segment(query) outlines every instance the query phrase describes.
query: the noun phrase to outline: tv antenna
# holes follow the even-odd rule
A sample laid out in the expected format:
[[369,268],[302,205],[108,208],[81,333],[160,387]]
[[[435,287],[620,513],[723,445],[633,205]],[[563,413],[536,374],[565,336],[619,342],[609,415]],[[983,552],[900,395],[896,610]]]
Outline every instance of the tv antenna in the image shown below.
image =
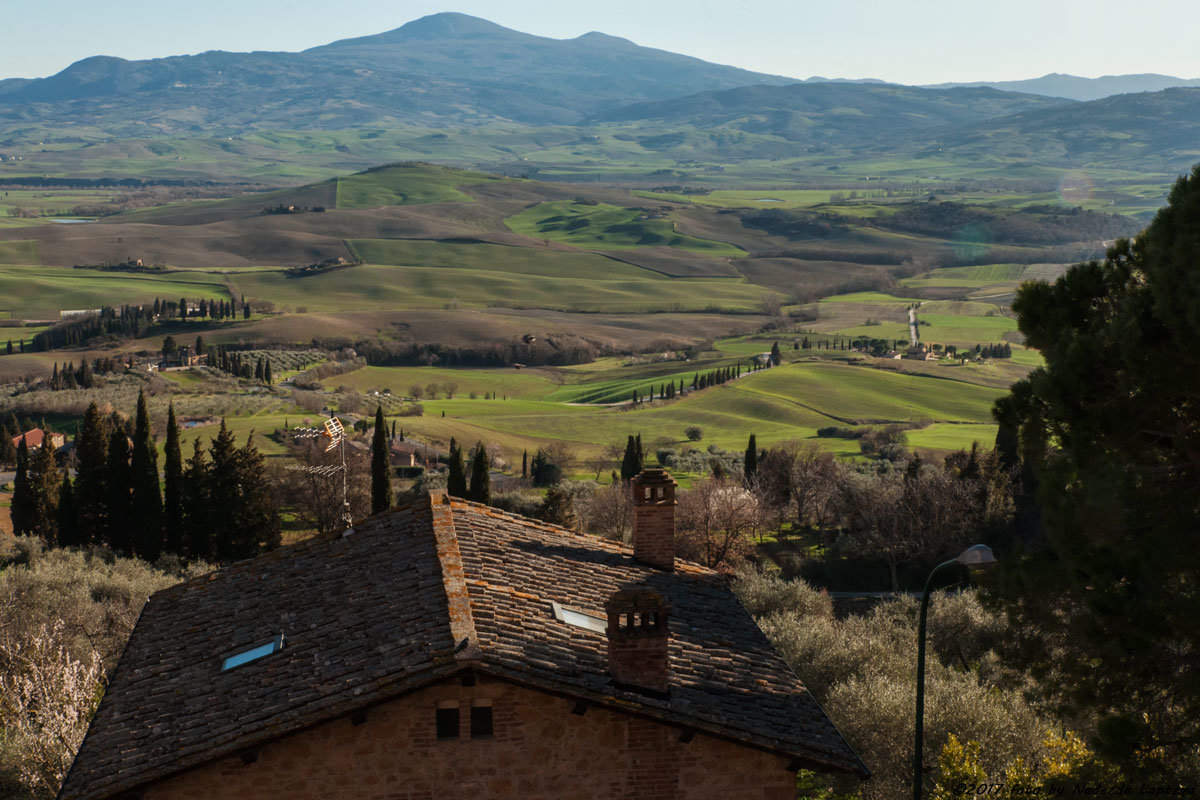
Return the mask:
[[323,429],[314,428],[304,429],[294,437],[298,439],[328,438],[325,453],[340,448],[340,464],[313,466],[293,466],[289,469],[323,477],[333,476],[340,472],[342,477],[342,511],[340,517],[346,528],[351,528],[352,518],[348,496],[348,472],[346,467],[345,448],[346,437],[344,427],[331,410],[329,419],[325,420]]

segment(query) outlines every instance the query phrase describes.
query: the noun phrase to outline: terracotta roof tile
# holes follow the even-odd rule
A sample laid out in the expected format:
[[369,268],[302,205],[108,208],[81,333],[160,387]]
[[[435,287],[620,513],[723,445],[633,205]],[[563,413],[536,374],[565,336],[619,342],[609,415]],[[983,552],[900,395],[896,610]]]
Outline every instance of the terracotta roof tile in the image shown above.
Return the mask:
[[[815,768],[866,774],[866,769],[716,572],[683,563],[672,573],[635,563],[628,547],[436,494],[430,500],[377,516],[357,526],[350,535],[321,536],[165,589],[148,601],[59,796],[63,800],[99,800],[389,698],[466,668],[660,719],[794,757]],[[622,585],[639,581],[660,591],[671,607],[670,692],[662,697],[619,688],[608,677],[605,635],[557,621],[550,601],[603,618],[605,600]],[[284,635],[282,650],[222,673],[221,658]]]

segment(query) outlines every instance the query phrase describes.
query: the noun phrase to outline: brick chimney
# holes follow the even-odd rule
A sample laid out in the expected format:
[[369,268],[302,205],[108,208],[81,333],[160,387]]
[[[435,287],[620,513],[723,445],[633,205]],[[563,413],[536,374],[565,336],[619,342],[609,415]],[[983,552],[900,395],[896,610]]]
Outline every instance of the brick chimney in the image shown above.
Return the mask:
[[653,588],[637,585],[622,587],[606,601],[609,672],[614,682],[665,694],[669,689],[668,645],[669,641],[668,616],[670,609],[663,595]]
[[674,514],[676,481],[663,469],[645,469],[631,480],[634,507],[633,538],[634,556],[637,561],[659,568],[673,571],[675,536]]

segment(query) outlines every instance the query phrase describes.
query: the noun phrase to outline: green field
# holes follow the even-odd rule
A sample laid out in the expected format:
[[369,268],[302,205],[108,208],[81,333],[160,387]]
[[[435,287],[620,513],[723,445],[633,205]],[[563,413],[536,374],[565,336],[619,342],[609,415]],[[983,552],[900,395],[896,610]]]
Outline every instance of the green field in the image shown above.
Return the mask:
[[[496,442],[511,460],[550,441],[566,441],[581,459],[597,453],[606,445],[623,441],[630,434],[641,433],[645,442],[685,447],[684,428],[697,424],[703,431],[700,448],[715,444],[725,449],[743,448],[752,431],[763,445],[791,439],[810,439],[844,456],[858,453],[853,440],[816,438],[816,430],[821,427],[920,421],[933,422],[912,445],[941,452],[970,445],[972,438],[995,438],[990,415],[991,404],[1004,391],[962,381],[805,359],[671,400],[630,406],[627,402],[629,387],[661,382],[648,373],[672,367],[668,364],[623,366],[613,361],[560,370],[450,369],[431,367],[366,368],[325,380],[326,387],[345,386],[364,393],[387,386],[396,394],[408,394],[408,386],[453,381],[459,384],[455,399],[423,400],[424,416],[397,418],[404,430],[445,443],[451,435],[462,441]],[[496,391],[510,399],[470,399],[467,391]]]
[[0,265],[39,265],[35,240],[10,240],[8,241],[0,241]]
[[96,308],[105,305],[119,306],[124,303],[152,303],[155,298],[176,297],[230,299],[219,275],[197,272],[173,272],[161,274],[144,274],[51,267],[24,267],[0,266],[0,304],[11,304],[16,308],[56,312],[62,309]]
[[[539,399],[551,393],[556,387],[552,373],[539,370],[518,369],[460,369],[429,367],[368,367],[329,378],[323,382],[326,387],[333,388],[345,386],[364,393],[387,390],[396,396],[408,396],[412,386],[425,387],[432,383],[441,387],[448,383],[457,384],[456,397],[465,398],[474,393],[481,395],[496,391],[499,396],[520,399]],[[444,390],[439,389],[439,396],[445,397]]]
[[299,278],[290,277],[281,271],[230,272],[230,285],[237,293],[256,298],[270,298],[277,306],[314,311],[348,311],[376,309],[509,306],[582,311],[698,311],[712,307],[748,311],[758,310],[767,289],[733,280],[712,279],[680,280],[661,278],[641,269],[633,277],[623,266],[614,271],[616,277],[576,278],[568,281],[552,276],[443,267],[400,267],[366,264],[348,269]]
[[337,209],[365,209],[385,206],[414,205],[434,203],[471,202],[471,197],[458,189],[463,185],[484,183],[497,180],[495,176],[482,173],[447,169],[426,164],[406,164],[378,168],[337,179],[336,204]]
[[424,267],[443,267],[537,275],[569,279],[584,277],[647,279],[661,277],[647,270],[595,254],[557,250],[475,243],[443,242],[409,239],[352,239],[350,243],[363,261],[370,264]]
[[564,201],[540,203],[504,221],[513,232],[536,238],[559,242],[582,248],[599,250],[644,247],[669,247],[716,256],[737,257],[745,254],[741,249],[727,243],[680,234],[670,219],[646,218],[641,210],[600,203],[583,203]]

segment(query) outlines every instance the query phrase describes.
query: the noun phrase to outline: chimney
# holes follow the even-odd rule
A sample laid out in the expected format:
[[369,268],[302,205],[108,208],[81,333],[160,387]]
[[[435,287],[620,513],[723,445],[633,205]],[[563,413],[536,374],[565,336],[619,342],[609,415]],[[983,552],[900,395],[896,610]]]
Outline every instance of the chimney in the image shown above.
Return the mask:
[[631,480],[634,508],[633,535],[634,558],[638,561],[657,568],[673,571],[675,535],[674,515],[676,482],[664,469],[645,469]]
[[606,601],[609,672],[614,683],[620,684],[665,694],[669,689],[668,645],[669,641],[668,616],[670,609],[661,593],[650,587],[634,585],[621,588]]

